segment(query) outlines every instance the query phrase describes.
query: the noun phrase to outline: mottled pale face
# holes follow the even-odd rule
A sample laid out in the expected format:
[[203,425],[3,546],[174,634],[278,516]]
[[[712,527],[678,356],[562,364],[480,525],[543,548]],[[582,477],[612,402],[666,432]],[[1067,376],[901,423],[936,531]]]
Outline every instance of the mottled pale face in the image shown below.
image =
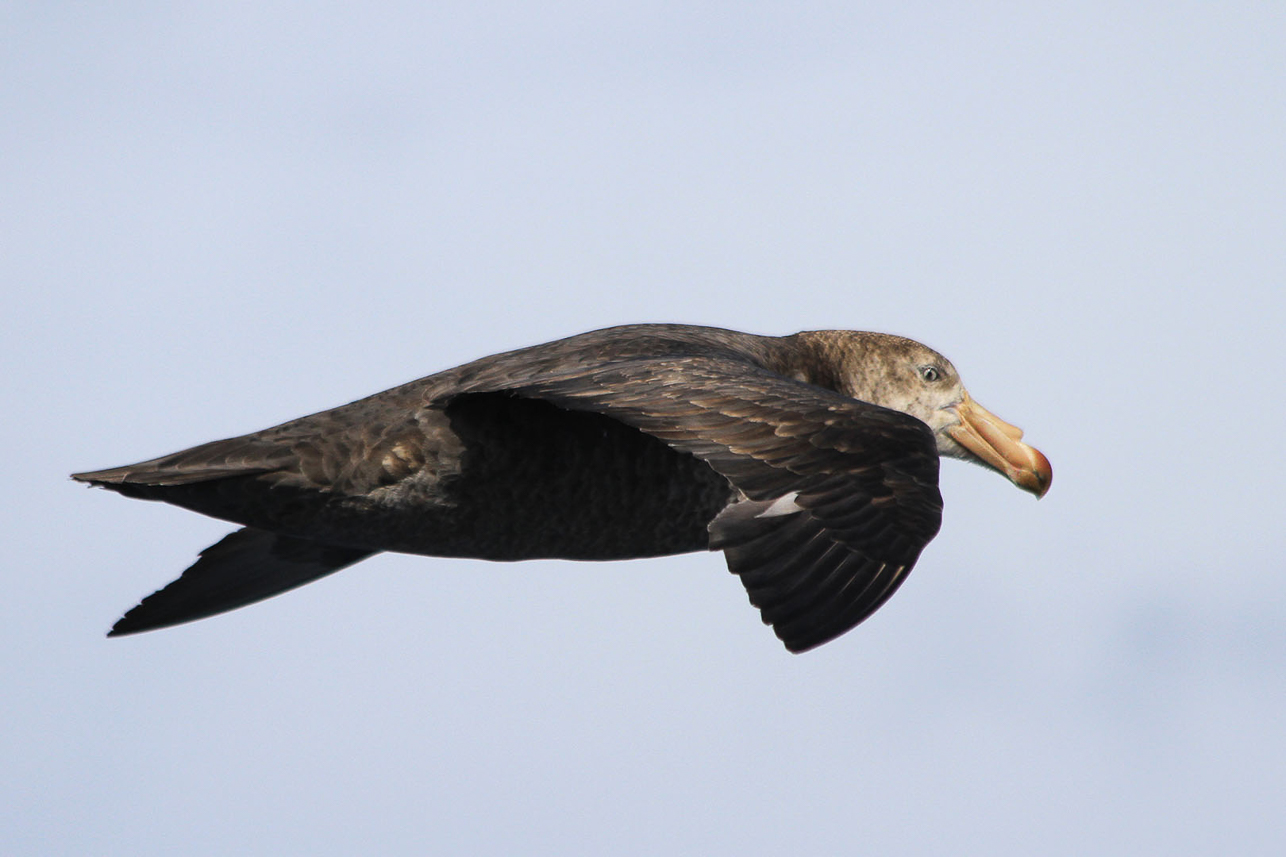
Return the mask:
[[[941,354],[915,341],[890,335],[870,333],[854,339],[852,350],[847,356],[843,380],[850,396],[912,415],[929,425],[939,438],[939,446],[941,454],[957,454],[958,446],[944,433],[946,428],[960,421],[953,408],[964,400],[965,391],[955,367]],[[948,443],[947,449],[941,442],[944,436]]]
[[932,428],[940,455],[971,461],[1001,472],[1022,488],[1040,496],[1048,489],[1053,472],[1042,453],[1021,442],[1022,431],[995,416],[972,400],[950,360],[916,341],[884,334],[864,333],[851,336],[845,343],[841,383],[849,396],[912,415]]

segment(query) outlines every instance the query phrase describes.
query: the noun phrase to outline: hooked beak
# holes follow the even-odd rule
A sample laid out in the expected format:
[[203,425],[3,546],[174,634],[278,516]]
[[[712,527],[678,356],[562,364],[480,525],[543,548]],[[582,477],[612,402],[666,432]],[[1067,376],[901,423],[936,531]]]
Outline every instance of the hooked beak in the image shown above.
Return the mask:
[[966,391],[961,402],[953,407],[960,418],[960,424],[948,427],[948,433],[956,442],[985,463],[1001,472],[1016,485],[1040,498],[1048,491],[1052,480],[1052,468],[1047,458],[1039,451],[1021,441],[1023,431],[1005,422],[975,402]]

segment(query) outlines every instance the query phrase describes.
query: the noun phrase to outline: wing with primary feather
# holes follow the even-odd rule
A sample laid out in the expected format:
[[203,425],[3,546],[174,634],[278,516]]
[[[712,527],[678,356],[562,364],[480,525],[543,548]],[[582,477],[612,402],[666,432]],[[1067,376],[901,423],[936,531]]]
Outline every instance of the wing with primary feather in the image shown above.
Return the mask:
[[[772,372],[733,347],[665,341],[664,353],[605,354],[591,339],[577,338],[487,359],[335,409],[246,436],[208,444],[150,462],[75,476],[138,496],[154,496],[135,486],[182,486],[248,476],[326,493],[362,494],[400,481],[437,462],[439,449],[459,458],[441,411],[455,395],[488,391],[545,400],[564,408],[601,413],[704,460],[744,495],[709,523],[710,548],[724,550],[730,570],[741,578],[753,603],[791,651],[803,651],[837,637],[869,616],[897,589],[940,524],[937,447],[929,427],[914,418]],[[264,542],[254,544],[279,582],[271,588],[248,582],[245,592],[228,594],[224,604],[245,603],[356,561],[366,554],[310,556]],[[230,548],[251,545],[235,533]]]
[[372,552],[329,545],[244,527],[202,551],[199,560],[169,585],[147,597],[116,623],[108,636],[119,636],[166,627],[214,615],[250,604],[313,581],[366,558]]
[[773,373],[754,364],[717,356],[627,361],[520,381],[508,387],[515,393],[545,399],[571,409],[595,411],[610,416],[703,459],[745,496],[710,522],[711,548],[724,550],[730,570],[742,578],[752,602],[791,651],[804,651],[839,636],[869,616],[897,589],[940,524],[942,501],[937,485],[938,457],[931,429],[917,419]]

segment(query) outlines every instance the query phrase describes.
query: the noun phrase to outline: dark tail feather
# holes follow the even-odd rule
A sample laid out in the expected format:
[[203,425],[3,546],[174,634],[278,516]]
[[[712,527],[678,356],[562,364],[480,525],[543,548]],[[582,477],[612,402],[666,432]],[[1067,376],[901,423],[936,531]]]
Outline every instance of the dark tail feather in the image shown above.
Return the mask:
[[72,479],[116,490],[130,484],[161,486],[183,485],[239,476],[251,475],[297,466],[297,458],[289,446],[248,435],[208,443],[162,457],[134,464],[97,471],[72,474]]
[[196,620],[241,607],[305,584],[358,562],[376,552],[341,547],[281,535],[253,528],[242,528],[202,551],[199,559],[176,580],[146,598],[117,622],[107,636],[119,636],[157,629]]

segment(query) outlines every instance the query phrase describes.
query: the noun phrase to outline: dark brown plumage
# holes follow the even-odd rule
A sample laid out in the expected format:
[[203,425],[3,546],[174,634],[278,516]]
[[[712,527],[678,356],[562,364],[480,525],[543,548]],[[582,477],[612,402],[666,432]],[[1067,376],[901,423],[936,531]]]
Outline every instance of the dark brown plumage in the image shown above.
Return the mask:
[[1022,434],[971,402],[946,358],[911,340],[879,334],[827,330],[775,338],[682,325],[638,325],[601,330],[476,361],[332,410],[131,466],[73,476],[132,497],[164,501],[245,526],[207,550],[183,576],[127,613],[111,631],[114,636],[164,627],[232,609],[309,582],[381,551],[508,560],[539,558],[605,560],[719,549],[787,648],[801,652],[848,631],[879,607],[899,586],[939,526],[942,503],[937,486],[939,453],[976,460],[1039,495],[1049,487],[1049,462],[1017,439]]

